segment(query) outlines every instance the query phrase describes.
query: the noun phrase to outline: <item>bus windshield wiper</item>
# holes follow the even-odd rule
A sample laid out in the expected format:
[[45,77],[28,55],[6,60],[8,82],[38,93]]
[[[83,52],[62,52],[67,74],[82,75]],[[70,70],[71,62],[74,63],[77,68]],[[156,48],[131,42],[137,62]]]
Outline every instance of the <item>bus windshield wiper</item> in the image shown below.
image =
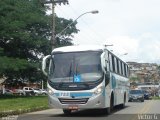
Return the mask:
[[69,72],[69,80],[70,82],[70,78],[72,73],[72,63],[71,61]]
[[76,71],[75,72],[77,77],[78,72],[77,67],[79,66],[77,62],[76,67]]

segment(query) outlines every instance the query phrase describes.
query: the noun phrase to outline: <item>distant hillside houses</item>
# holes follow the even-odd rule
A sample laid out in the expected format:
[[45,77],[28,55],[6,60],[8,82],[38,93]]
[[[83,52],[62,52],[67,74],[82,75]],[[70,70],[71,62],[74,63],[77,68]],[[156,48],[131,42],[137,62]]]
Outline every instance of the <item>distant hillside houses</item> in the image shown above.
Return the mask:
[[154,63],[143,63],[131,62],[127,62],[128,66],[129,64],[130,72],[130,82],[141,83],[149,83],[147,82],[156,83],[160,83],[160,66]]

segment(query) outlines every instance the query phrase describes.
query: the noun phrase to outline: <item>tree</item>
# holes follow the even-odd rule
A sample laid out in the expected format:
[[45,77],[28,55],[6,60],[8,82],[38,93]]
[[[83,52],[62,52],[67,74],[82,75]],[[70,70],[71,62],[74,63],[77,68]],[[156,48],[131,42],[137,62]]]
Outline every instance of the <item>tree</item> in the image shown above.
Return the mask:
[[65,27],[66,29],[66,25],[67,27],[70,23],[73,23],[68,29],[62,33],[60,34],[62,35],[58,35],[60,36],[56,38],[57,47],[62,46],[72,45],[72,37],[73,39],[72,33],[78,33],[79,30],[74,26],[78,23],[75,21],[74,24],[73,21],[72,19],[68,20],[64,19],[65,18],[60,18],[56,17],[56,34],[60,33]]
[[137,82],[141,79],[138,77],[130,77],[130,79],[129,77],[130,81],[135,82]]
[[[51,51],[50,41],[49,41],[51,34],[51,20],[51,16],[46,14],[46,10],[48,10],[48,7],[42,5],[39,1],[40,0],[0,0],[0,36],[0,61],[1,65],[0,70],[0,77],[5,76],[10,79],[20,79],[28,78],[28,79],[33,81],[40,78],[37,76],[42,74],[40,70],[41,66],[40,65],[40,60],[41,62],[40,56],[43,55],[49,54]],[[78,31],[76,28],[76,22],[67,32],[62,34],[62,36],[56,39],[57,41],[57,46],[68,45],[73,43],[71,43],[72,37],[72,33],[77,33]],[[68,24],[72,22],[74,20],[67,20],[63,18],[58,18],[57,16],[56,21],[56,31],[58,32],[65,28]],[[40,77],[44,78],[44,76]]]

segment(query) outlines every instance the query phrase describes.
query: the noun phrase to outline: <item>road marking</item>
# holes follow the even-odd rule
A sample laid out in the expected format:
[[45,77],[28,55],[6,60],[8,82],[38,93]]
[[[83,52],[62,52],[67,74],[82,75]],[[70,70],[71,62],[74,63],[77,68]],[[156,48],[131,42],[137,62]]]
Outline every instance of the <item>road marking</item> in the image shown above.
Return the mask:
[[141,114],[144,114],[147,108],[150,108],[152,101],[147,102],[145,103],[143,108],[137,113]]
[[142,109],[139,110],[137,115],[130,120],[137,120],[138,115],[141,115],[147,113],[150,109],[153,104],[153,101],[151,101],[147,102],[149,101],[145,102],[145,104],[144,104]]
[[147,108],[144,110],[142,114],[144,114],[148,113],[151,107],[152,107],[154,103],[155,102],[151,101]]
[[138,113],[143,114],[149,113],[148,112],[154,103],[152,100],[148,102],[144,105],[143,110],[142,108],[140,112]]

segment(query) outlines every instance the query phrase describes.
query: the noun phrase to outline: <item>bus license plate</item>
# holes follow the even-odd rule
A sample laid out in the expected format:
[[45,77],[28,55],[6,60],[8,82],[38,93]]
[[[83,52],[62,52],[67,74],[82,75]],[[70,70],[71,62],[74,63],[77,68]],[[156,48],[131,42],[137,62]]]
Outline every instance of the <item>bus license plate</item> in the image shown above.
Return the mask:
[[77,110],[78,108],[78,106],[76,105],[70,105],[69,104],[68,109],[73,110]]
[[59,95],[61,97],[70,97],[70,92],[60,92]]

